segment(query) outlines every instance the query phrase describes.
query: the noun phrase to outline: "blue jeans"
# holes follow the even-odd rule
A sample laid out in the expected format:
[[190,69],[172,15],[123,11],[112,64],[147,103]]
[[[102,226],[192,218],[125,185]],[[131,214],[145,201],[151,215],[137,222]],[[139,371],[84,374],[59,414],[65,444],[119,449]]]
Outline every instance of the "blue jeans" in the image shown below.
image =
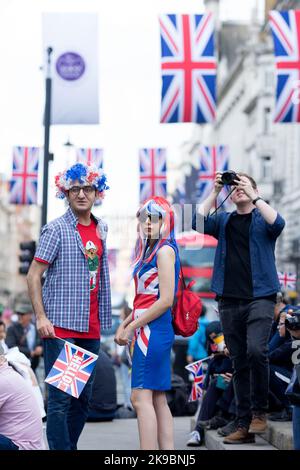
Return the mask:
[[237,417],[241,419],[248,424],[251,422],[251,411],[262,412],[267,411],[268,405],[269,377],[268,343],[274,312],[274,302],[267,299],[258,299],[251,301],[237,300],[235,301],[223,299],[219,301],[219,308],[220,318],[224,334],[226,346],[228,347],[233,364],[234,371],[233,376],[233,381],[237,411]]
[[1,434],[0,435],[0,451],[5,450],[19,450],[18,446],[15,445],[12,440]]
[[293,431],[294,449],[296,450],[300,450],[300,407],[299,405],[295,405],[294,407],[293,405]]
[[[62,391],[51,385],[48,385],[47,425],[47,437],[50,450],[76,450],[78,440],[86,421],[88,415],[89,401],[91,397],[92,389],[92,384],[96,368],[95,368],[78,399]],[[44,352],[45,374],[47,376],[64,345],[63,340],[56,339],[44,339]],[[69,338],[65,340],[98,355],[100,344],[100,340],[96,339],[89,339]]]

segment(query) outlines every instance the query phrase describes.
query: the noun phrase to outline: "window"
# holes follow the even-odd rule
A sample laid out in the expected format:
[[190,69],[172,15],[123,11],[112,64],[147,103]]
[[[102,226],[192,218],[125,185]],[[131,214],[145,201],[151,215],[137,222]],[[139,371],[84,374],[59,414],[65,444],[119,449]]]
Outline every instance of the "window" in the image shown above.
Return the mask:
[[263,132],[264,134],[268,134],[270,132],[271,126],[271,110],[269,107],[265,107],[264,110],[264,115]]
[[270,70],[269,70],[265,72],[265,87],[268,88],[272,88],[274,85],[274,75],[272,71]]

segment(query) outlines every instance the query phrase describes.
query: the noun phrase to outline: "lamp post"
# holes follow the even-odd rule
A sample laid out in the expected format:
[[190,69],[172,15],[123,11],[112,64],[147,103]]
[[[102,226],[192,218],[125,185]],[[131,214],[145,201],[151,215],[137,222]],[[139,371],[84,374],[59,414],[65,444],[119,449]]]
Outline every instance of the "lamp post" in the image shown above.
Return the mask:
[[44,127],[44,150],[43,173],[43,200],[42,207],[41,226],[44,226],[47,222],[48,198],[48,179],[49,161],[53,159],[53,155],[49,153],[50,130],[51,118],[51,90],[52,86],[51,73],[51,55],[53,51],[52,47],[47,47],[47,63],[46,74],[45,89],[46,93],[45,100]]

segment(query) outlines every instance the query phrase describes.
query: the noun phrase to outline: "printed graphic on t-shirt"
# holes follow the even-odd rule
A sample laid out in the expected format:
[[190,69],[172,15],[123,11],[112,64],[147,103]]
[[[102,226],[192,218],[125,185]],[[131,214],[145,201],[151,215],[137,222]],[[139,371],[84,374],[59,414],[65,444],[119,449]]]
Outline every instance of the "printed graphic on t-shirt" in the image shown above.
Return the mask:
[[85,252],[87,257],[90,276],[90,290],[94,290],[96,286],[97,275],[99,267],[99,257],[97,253],[98,249],[95,244],[91,241],[88,241],[85,246]]

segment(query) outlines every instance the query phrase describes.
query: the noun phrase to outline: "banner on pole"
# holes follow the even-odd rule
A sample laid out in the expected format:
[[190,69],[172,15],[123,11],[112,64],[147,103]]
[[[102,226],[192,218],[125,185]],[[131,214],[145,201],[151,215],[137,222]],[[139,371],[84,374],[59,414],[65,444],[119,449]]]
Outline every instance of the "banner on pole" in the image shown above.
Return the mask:
[[97,15],[93,13],[44,13],[43,18],[43,53],[46,58],[46,49],[50,46],[53,50],[51,58],[52,68],[52,95],[51,124],[99,124],[98,89],[98,56]]

